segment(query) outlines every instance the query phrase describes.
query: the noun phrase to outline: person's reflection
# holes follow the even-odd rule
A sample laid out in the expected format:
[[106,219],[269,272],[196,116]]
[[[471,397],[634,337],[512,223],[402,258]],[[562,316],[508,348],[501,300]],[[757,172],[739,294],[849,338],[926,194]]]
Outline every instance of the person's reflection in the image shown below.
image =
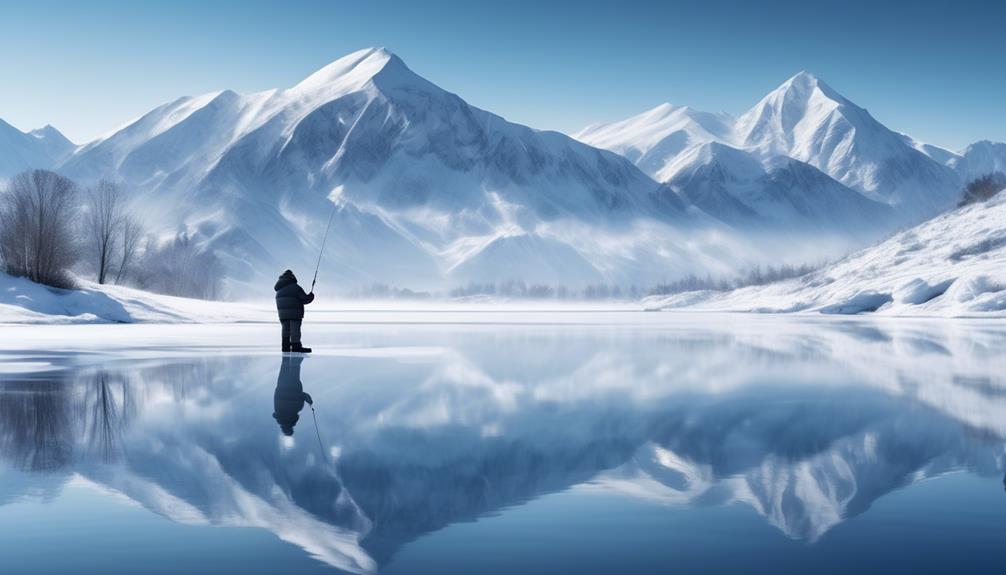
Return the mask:
[[274,411],[273,415],[285,436],[293,436],[294,428],[299,419],[299,413],[304,407],[305,402],[310,405],[314,405],[310,395],[304,392],[302,383],[300,379],[301,365],[304,359],[303,357],[285,356],[282,360],[274,396]]

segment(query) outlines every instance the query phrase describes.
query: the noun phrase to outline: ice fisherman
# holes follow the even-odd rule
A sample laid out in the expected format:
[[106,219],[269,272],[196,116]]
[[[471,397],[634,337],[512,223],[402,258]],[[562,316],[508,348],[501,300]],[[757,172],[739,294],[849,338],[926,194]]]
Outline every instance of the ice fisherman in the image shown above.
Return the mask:
[[286,269],[274,285],[277,310],[282,327],[282,352],[311,353],[311,349],[302,346],[301,337],[301,328],[304,315],[304,306],[314,301],[314,292],[307,293],[300,287],[295,276],[291,270]]
[[303,391],[303,385],[300,378],[301,366],[304,358],[295,356],[283,356],[274,397],[274,411],[273,416],[279,425],[283,434],[287,436],[292,436],[301,411],[306,403],[313,406],[313,401],[310,395]]

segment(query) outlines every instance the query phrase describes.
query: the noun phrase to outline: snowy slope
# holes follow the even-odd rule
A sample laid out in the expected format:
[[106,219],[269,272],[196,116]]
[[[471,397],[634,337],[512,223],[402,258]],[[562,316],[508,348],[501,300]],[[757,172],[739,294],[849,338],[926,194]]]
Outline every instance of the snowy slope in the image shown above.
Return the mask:
[[668,103],[664,103],[648,111],[620,122],[593,125],[574,135],[575,138],[600,148],[611,150],[624,156],[659,181],[667,181],[675,174],[670,160],[688,149],[709,142],[729,140],[734,119],[725,114],[714,114],[695,110],[686,106],[678,107]]
[[868,312],[896,315],[966,316],[987,314],[1006,315],[1006,194],[1000,193],[989,201],[957,209],[901,232],[876,245],[849,256],[839,262],[797,279],[727,292],[693,292],[667,297],[648,297],[644,304],[650,308],[679,308],[786,312],[809,311],[846,314]]
[[[678,108],[676,114],[661,115],[654,110],[618,123],[594,126],[576,135],[581,141],[624,154],[658,181],[672,181],[690,165],[701,146],[716,142],[741,150],[764,162],[782,155],[809,164],[873,201],[892,205],[902,221],[919,221],[953,205],[961,185],[960,176],[946,164],[953,155],[938,148],[922,149],[909,138],[886,128],[868,113],[807,72],[802,72],[789,79],[734,121],[723,115],[704,115],[686,108]],[[668,116],[675,116],[675,122],[668,122]]]
[[[291,88],[246,95],[227,91],[186,98],[164,105],[109,136],[82,147],[60,167],[64,174],[84,180],[108,176],[124,179],[136,193],[136,202],[164,232],[176,232],[178,222],[224,256],[232,280],[232,294],[240,296],[240,284],[266,281],[288,266],[306,275],[315,258],[333,200],[339,206],[320,275],[349,286],[384,282],[423,288],[457,282],[453,269],[467,280],[476,269],[527,281],[553,281],[560,271],[571,286],[599,280],[646,283],[674,271],[729,267],[752,256],[720,223],[690,206],[615,153],[598,150],[558,133],[532,130],[471,106],[412,72],[398,57],[382,49],[366,49],[337,60]],[[546,270],[540,265],[513,266],[523,249],[511,239],[519,236],[591,263]],[[645,222],[653,232],[643,237],[632,232]],[[663,244],[685,237],[679,249],[667,250]],[[638,267],[639,260],[656,262],[660,269]]]
[[0,324],[11,323],[29,324],[114,323],[152,322],[161,323],[222,322],[263,320],[273,321],[273,309],[249,305],[190,299],[159,295],[119,286],[99,285],[83,281],[81,287],[69,290],[52,288],[0,273]]
[[874,201],[843,185],[810,165],[786,156],[777,156],[764,160],[739,149],[716,142],[710,142],[694,147],[675,160],[675,175],[667,183],[688,200],[707,212],[738,227],[777,233],[802,231],[817,233],[825,231],[848,236],[855,241],[874,239],[891,226],[895,216],[893,209],[886,204]]
[[22,171],[29,169],[49,169],[69,155],[74,148],[74,144],[67,139],[57,130],[50,125],[27,133],[22,132],[0,119],[0,180],[6,179]]

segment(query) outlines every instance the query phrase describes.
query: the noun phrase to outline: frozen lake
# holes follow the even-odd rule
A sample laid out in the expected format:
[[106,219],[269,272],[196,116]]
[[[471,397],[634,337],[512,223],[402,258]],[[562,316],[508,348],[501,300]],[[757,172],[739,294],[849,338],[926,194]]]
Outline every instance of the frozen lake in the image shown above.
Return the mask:
[[[361,311],[309,315],[304,339],[317,353],[302,359],[278,353],[278,324],[0,326],[0,557],[8,573],[487,573],[690,573],[1000,572],[1006,541],[1006,326],[1004,322],[625,312]],[[300,402],[302,392],[312,395],[315,411]]]

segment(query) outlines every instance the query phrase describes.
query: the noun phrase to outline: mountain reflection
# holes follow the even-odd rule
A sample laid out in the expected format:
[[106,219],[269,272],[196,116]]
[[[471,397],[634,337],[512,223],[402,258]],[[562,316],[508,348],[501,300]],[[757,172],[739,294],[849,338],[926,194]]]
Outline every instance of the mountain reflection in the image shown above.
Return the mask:
[[[373,572],[412,539],[456,522],[467,521],[569,487],[620,493],[672,506],[745,503],[788,537],[813,543],[842,521],[868,510],[874,501],[909,483],[957,470],[1002,477],[1006,423],[1005,337],[1000,327],[955,325],[940,330],[914,323],[882,324],[792,322],[766,334],[755,326],[571,335],[545,331],[505,334],[480,331],[436,338],[436,353],[412,355],[393,336],[382,344],[402,354],[281,359],[257,357],[161,361],[57,372],[48,377],[0,381],[0,475],[19,473],[47,479],[79,475],[129,497],[150,510],[179,522],[262,527],[330,565],[352,572]],[[2,481],[0,505],[31,485],[58,489],[59,482]],[[317,420],[303,416],[306,386],[314,396]]]

